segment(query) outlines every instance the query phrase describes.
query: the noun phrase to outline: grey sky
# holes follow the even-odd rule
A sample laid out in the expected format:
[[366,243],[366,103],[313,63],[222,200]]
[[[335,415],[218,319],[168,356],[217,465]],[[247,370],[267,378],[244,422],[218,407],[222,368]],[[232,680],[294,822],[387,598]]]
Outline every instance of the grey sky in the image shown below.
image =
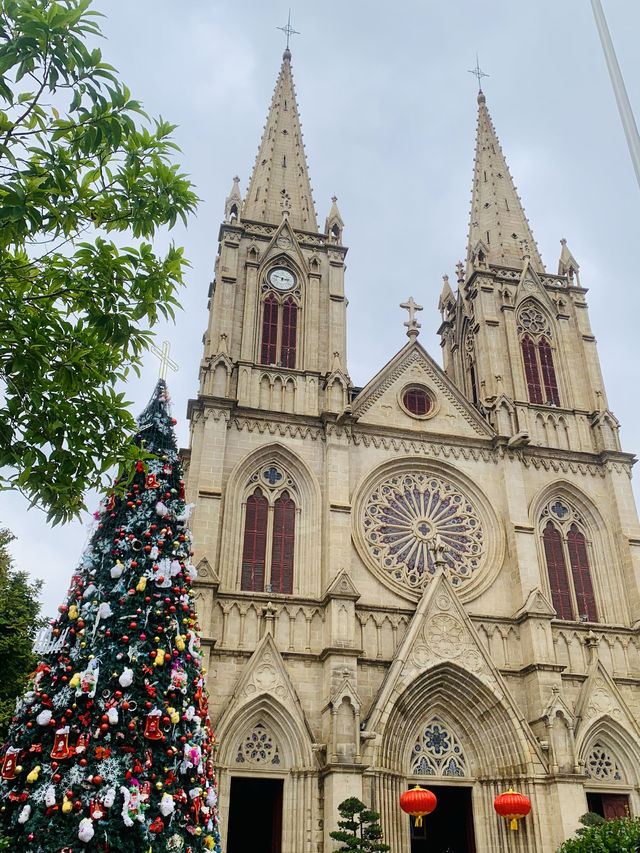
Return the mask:
[[[455,282],[455,263],[465,256],[476,126],[476,81],[468,72],[479,53],[487,104],[546,267],[555,272],[563,236],[580,265],[611,408],[622,423],[623,449],[640,452],[638,375],[640,296],[637,269],[640,199],[588,0],[538,0],[534,3],[467,0],[398,0],[393,4],[369,0],[320,5],[302,0],[225,2],[150,0],[98,0],[95,7],[105,12],[103,53],[147,110],[180,125],[175,137],[182,149],[181,161],[195,182],[203,204],[186,232],[176,229],[172,235],[192,262],[177,324],[158,334],[169,339],[181,372],[168,376],[181,443],[187,444],[186,400],[196,392],[208,283],[211,279],[224,200],[237,173],[245,192],[281,60],[285,37],[275,27],[284,24],[291,4],[293,25],[302,35],[292,37],[292,63],[318,219],[322,227],[334,193],[346,225],[349,368],[354,384],[364,384],[405,342],[401,303],[411,294],[423,307],[421,341],[440,363],[437,302],[444,272]],[[0,520],[20,538],[13,548],[17,566],[45,579],[45,613],[54,615],[87,537],[80,524],[49,530],[39,510],[28,511],[19,495],[0,497]],[[634,110],[640,114],[640,2],[602,0]],[[158,369],[152,356],[144,375],[127,389],[138,413],[149,398]]]

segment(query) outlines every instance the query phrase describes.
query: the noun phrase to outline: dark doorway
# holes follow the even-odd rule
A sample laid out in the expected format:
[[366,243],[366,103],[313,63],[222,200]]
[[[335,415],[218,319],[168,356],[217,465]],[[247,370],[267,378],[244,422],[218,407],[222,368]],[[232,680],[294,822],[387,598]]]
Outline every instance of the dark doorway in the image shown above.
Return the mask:
[[274,780],[257,778],[232,777],[231,784],[227,847],[227,853],[281,853],[283,780],[279,779]]
[[629,798],[627,794],[616,794],[587,792],[587,803],[589,812],[593,812],[603,817],[608,820],[613,819],[630,817]]
[[428,786],[437,798],[437,807],[431,814],[423,818],[423,827],[415,827],[415,821],[411,817],[411,853],[476,853],[474,834],[471,795],[471,788],[452,786]]

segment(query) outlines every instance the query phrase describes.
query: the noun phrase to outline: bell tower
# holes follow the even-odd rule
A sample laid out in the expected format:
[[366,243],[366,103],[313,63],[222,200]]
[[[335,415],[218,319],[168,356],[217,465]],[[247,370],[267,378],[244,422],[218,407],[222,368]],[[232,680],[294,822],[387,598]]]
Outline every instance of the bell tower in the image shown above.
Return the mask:
[[346,305],[344,279],[346,248],[342,244],[343,223],[334,197],[324,232],[318,230],[291,68],[291,51],[286,48],[246,196],[242,198],[238,178],[234,178],[233,186],[225,204],[225,217],[219,232],[219,249],[209,296],[209,320],[200,372],[200,399],[221,398],[243,407],[308,416],[318,415],[325,411],[341,412],[346,404],[349,381],[346,369]]
[[581,286],[578,264],[563,239],[557,274],[549,273],[545,268],[488,112],[484,93],[479,90],[477,135],[466,265],[458,264],[458,290],[455,296],[447,279],[438,304],[443,319],[439,330],[445,371],[471,402],[485,414],[499,434],[518,444],[532,444],[591,452],[620,449],[617,420],[609,411],[594,338],[589,321],[585,288]]

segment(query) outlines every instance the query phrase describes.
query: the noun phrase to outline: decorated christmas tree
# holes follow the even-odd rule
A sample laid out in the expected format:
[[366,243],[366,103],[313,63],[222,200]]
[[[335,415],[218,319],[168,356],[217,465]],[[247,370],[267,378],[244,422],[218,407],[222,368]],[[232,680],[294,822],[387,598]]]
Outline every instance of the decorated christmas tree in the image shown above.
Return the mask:
[[95,532],[72,580],[66,600],[44,638],[40,637],[40,661],[16,709],[1,763],[0,797],[4,827],[14,853],[101,851],[116,853],[191,853],[219,849],[215,784],[211,758],[213,740],[204,692],[204,674],[191,586],[197,574],[191,563],[191,543],[182,476],[164,380],[159,381],[149,404],[141,416],[134,442],[143,451],[132,480],[117,487],[98,512]]

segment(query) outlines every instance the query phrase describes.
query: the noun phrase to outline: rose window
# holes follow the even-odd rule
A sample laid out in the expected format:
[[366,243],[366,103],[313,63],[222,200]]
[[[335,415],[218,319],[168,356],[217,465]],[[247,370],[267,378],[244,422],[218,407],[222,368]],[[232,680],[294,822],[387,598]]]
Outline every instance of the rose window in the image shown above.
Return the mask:
[[280,759],[279,748],[273,737],[263,724],[257,723],[245,738],[239,744],[235,762],[239,764],[247,762],[257,764],[263,764],[280,765]]
[[418,589],[424,587],[434,573],[437,561],[443,560],[450,572],[453,585],[457,586],[469,580],[482,563],[485,552],[484,532],[478,512],[465,494],[442,478],[418,473],[394,476],[381,483],[372,493],[364,508],[364,538],[375,561],[394,580]]
[[520,311],[519,315],[518,330],[520,332],[527,331],[534,335],[540,334],[544,334],[550,337],[551,333],[548,322],[540,311],[529,305]]

